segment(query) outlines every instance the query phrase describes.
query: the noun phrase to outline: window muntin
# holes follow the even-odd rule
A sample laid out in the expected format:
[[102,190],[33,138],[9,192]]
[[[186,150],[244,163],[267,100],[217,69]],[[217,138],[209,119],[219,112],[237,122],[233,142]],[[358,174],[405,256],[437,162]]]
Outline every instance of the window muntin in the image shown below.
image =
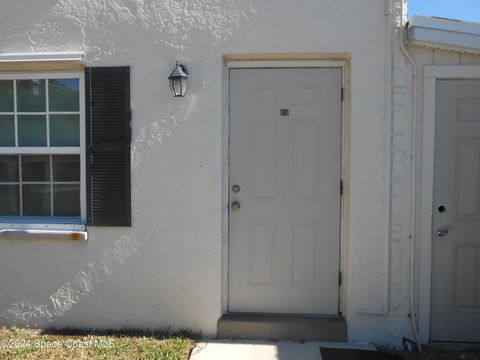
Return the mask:
[[59,218],[63,221],[67,218],[85,220],[85,187],[84,122],[83,74],[70,73],[66,74],[0,74],[0,222],[13,222],[31,218],[43,222],[54,222]]
[[0,207],[0,214],[4,216],[65,216],[80,217],[80,155],[0,155],[0,197],[3,201]]

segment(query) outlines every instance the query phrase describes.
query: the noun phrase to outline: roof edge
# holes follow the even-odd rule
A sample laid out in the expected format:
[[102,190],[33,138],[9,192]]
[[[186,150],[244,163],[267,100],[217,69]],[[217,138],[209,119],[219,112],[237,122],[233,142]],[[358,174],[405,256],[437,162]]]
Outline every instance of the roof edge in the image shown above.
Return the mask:
[[439,18],[419,16],[414,16],[408,25],[407,32],[407,40],[409,45],[428,47],[450,51],[471,53],[480,55],[480,23],[466,22],[450,19]]

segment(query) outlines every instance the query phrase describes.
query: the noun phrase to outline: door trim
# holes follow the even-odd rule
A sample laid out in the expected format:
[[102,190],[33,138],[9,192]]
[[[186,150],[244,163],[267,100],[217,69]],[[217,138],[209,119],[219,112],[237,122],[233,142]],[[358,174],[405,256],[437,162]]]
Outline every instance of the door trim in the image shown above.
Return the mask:
[[350,100],[350,73],[349,58],[348,53],[343,60],[328,60],[328,54],[325,54],[325,60],[311,60],[307,57],[293,60],[288,56],[284,60],[274,57],[270,59],[264,58],[260,60],[238,60],[230,61],[228,55],[224,56],[223,78],[222,137],[222,236],[222,277],[221,310],[222,314],[228,313],[229,297],[229,283],[228,279],[229,263],[229,190],[230,162],[229,164],[230,138],[229,89],[230,82],[229,75],[229,69],[241,68],[342,68],[342,86],[344,94],[341,112],[342,129],[341,148],[341,179],[343,183],[343,192],[340,205],[340,237],[339,241],[340,255],[339,270],[342,274],[342,281],[339,287],[339,313],[342,314],[345,307],[345,303],[348,280],[347,266],[348,262],[346,247],[348,211],[350,180],[349,173],[347,166],[350,162],[347,144],[350,144],[350,127],[347,121],[350,117],[348,112]]
[[418,287],[419,309],[418,320],[420,341],[428,344],[430,337],[431,302],[432,250],[432,235],[434,175],[435,135],[436,81],[442,79],[480,79],[480,65],[425,65],[424,69],[423,110],[423,124],[421,154],[419,158],[420,164],[420,176],[418,180],[419,188],[419,197],[417,201],[420,211],[419,232],[419,272]]

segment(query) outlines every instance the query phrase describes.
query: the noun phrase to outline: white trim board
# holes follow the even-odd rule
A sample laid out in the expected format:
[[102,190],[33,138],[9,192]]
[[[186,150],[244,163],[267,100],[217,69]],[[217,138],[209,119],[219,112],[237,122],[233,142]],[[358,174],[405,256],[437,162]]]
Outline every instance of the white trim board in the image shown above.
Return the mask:
[[436,81],[440,79],[480,79],[480,65],[426,65],[424,68],[424,82],[423,97],[424,101],[423,114],[423,127],[422,146],[419,196],[420,200],[420,217],[418,233],[419,234],[420,246],[419,262],[420,266],[419,279],[419,313],[418,320],[420,341],[428,344],[430,336],[430,320],[432,261],[432,235],[433,197],[434,174],[435,134]]
[[37,53],[33,52],[31,53],[6,53],[0,54],[0,62],[11,62],[34,61],[84,61],[85,55],[83,52],[53,52]]
[[307,68],[336,67],[344,67],[346,63],[345,61],[333,60],[284,60],[286,61],[278,60],[273,60],[271,61],[230,61],[226,62],[227,68]]

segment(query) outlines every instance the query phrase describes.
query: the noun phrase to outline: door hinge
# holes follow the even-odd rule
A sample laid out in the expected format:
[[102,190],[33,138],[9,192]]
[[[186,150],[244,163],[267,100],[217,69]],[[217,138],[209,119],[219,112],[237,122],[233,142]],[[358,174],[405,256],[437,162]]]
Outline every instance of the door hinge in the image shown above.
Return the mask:
[[340,183],[340,194],[343,195],[344,188],[343,185],[343,180],[341,180]]
[[341,91],[341,101],[344,101],[344,89],[342,86]]
[[343,272],[339,271],[339,277],[338,282],[339,280],[339,286],[343,285],[342,284],[342,273]]

